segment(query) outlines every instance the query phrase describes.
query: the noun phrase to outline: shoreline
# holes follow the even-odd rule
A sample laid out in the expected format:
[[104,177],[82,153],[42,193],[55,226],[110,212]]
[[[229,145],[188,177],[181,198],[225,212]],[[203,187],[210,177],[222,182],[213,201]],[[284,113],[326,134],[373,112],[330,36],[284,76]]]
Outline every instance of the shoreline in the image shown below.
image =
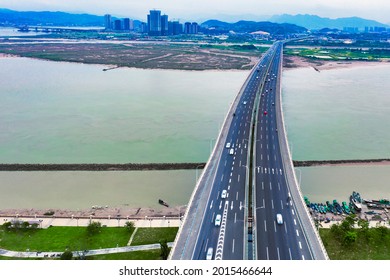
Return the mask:
[[310,67],[319,72],[327,70],[340,69],[347,69],[357,67],[375,66],[386,65],[390,65],[390,60],[372,61],[354,60],[350,61],[336,60],[322,60],[318,59],[316,60],[298,56],[285,55],[283,61],[283,70],[286,71],[292,70],[300,68],[306,68]]
[[37,209],[33,208],[27,209],[18,209],[14,208],[6,209],[0,209],[0,217],[29,218],[41,219],[42,218],[48,219],[61,218],[73,218],[77,219],[81,218],[106,219],[135,219],[135,220],[148,218],[179,218],[179,216],[183,216],[186,210],[186,206],[165,207],[158,209],[145,207],[145,208],[120,207],[94,206],[93,207],[79,210],[61,209],[48,208],[46,209]]

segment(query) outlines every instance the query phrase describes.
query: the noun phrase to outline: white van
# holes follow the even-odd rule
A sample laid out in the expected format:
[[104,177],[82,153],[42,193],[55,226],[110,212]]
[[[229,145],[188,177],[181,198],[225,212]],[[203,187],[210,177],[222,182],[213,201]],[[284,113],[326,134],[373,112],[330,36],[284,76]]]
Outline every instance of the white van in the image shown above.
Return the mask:
[[234,153],[234,149],[232,147],[229,152],[230,155],[233,155]]
[[281,214],[279,212],[276,216],[276,220],[278,224],[283,224],[283,219]]
[[213,248],[211,247],[209,247],[207,251],[206,258],[206,260],[212,260],[213,254]]
[[216,214],[215,222],[215,226],[220,226],[221,224],[221,216],[219,213],[217,216]]

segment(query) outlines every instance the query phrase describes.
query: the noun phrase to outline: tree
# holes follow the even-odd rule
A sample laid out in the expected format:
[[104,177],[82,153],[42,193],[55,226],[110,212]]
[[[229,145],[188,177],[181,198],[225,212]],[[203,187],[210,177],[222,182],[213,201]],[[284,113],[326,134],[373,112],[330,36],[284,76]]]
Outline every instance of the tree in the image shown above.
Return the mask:
[[355,220],[355,215],[350,215],[346,217],[341,224],[341,227],[344,232],[346,232],[350,231],[354,228]]
[[347,246],[351,246],[354,242],[355,244],[356,238],[357,240],[357,235],[356,231],[349,231],[345,233],[343,240],[343,245]]
[[12,224],[11,222],[5,222],[2,226],[6,231],[10,231],[11,230]]
[[72,251],[67,250],[61,255],[60,259],[63,260],[72,260],[73,256],[73,255]]
[[135,226],[134,222],[130,221],[127,221],[125,224],[125,228],[130,232],[132,232],[134,230]]
[[88,226],[87,227],[87,231],[88,235],[93,236],[91,235],[95,235],[100,232],[101,228],[101,223],[99,222],[90,222]]
[[160,255],[163,260],[167,260],[169,255],[169,248],[167,244],[167,240],[165,239],[161,241],[160,242],[160,248],[161,252]]

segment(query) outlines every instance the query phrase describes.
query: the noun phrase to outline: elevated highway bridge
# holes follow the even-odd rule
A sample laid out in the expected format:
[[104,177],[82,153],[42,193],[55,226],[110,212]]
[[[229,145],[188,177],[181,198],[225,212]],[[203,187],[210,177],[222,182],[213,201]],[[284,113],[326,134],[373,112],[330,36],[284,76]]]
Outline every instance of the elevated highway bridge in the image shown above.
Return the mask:
[[250,260],[254,259],[275,260],[281,259],[288,260],[329,259],[306,207],[297,182],[286,136],[281,101],[281,83],[283,48],[283,42],[276,42],[261,58],[252,70],[230,108],[220,132],[213,151],[191,196],[182,226],[179,231],[170,255],[170,259],[180,260],[203,259]]

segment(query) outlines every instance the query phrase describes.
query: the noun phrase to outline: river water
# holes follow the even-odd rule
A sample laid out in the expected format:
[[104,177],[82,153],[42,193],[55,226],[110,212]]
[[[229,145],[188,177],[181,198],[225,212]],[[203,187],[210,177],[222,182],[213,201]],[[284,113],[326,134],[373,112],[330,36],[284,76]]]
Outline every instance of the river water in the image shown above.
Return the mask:
[[[1,97],[0,110],[0,163],[63,163],[190,162],[206,161],[230,104],[248,75],[248,71],[211,71],[197,72],[158,70],[122,69],[103,71],[104,66],[53,62],[22,58],[0,58]],[[294,158],[299,160],[324,159],[389,158],[390,150],[389,142],[390,130],[386,129],[390,117],[389,111],[390,66],[378,66],[323,71],[319,73],[309,68],[290,70],[283,73],[283,104],[289,139]],[[158,207],[156,200],[161,197],[174,205],[186,205],[195,184],[196,170],[189,171],[116,172],[0,172],[0,208],[84,208],[96,205],[147,207]],[[345,200],[353,190],[359,191],[365,198],[389,197],[389,183],[390,166],[346,167],[300,167],[302,190],[312,201]]]

